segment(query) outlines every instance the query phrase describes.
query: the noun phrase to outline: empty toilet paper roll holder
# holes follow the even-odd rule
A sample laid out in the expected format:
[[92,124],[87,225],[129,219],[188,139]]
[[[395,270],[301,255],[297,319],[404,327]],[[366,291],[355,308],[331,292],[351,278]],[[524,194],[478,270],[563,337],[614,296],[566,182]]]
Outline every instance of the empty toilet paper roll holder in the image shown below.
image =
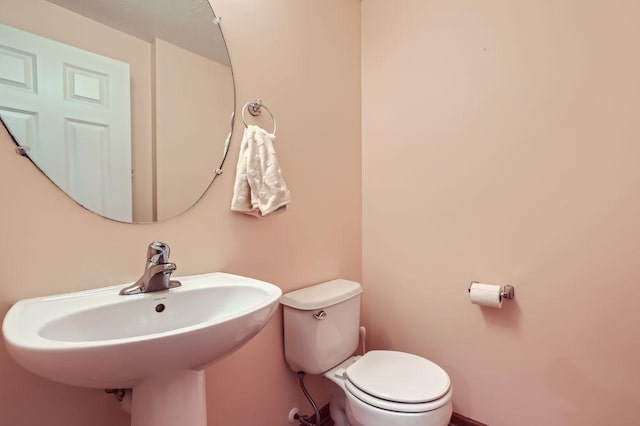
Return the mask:
[[[505,286],[501,286],[501,290],[500,295],[502,299],[513,299],[515,296],[515,291],[513,286],[509,285],[503,285]],[[478,284],[481,282],[477,281],[471,281],[469,285],[468,290],[469,294],[471,292],[471,288],[473,284]]]

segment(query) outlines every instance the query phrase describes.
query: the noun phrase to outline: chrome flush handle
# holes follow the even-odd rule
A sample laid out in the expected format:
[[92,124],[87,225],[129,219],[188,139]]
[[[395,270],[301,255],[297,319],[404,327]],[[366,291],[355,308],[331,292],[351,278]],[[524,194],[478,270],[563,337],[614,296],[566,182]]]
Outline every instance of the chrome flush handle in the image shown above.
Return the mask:
[[315,318],[318,320],[323,320],[325,319],[327,315],[325,311],[321,310],[313,314],[314,318]]

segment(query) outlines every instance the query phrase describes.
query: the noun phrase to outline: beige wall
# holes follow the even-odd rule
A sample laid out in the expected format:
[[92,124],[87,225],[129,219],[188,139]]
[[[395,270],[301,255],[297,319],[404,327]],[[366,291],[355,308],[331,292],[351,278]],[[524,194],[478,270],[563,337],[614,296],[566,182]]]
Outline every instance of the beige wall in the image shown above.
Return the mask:
[[[488,1],[481,2],[408,0],[402,1],[367,0],[363,4],[363,279],[365,284],[364,321],[370,330],[370,346],[412,351],[437,361],[450,373],[454,388],[454,410],[494,426],[592,426],[636,424],[639,415],[640,383],[639,297],[640,233],[640,173],[637,162],[640,157],[640,58],[636,52],[640,33],[640,2],[545,0],[536,2]],[[467,301],[467,285],[472,280],[515,285],[516,299],[500,311],[479,308]]]
[[[331,0],[320,2],[302,2],[295,0],[243,1],[217,0],[215,11],[221,15],[236,75],[239,104],[260,96],[278,117],[277,151],[294,200],[286,213],[261,220],[230,212],[229,203],[242,126],[236,122],[231,153],[225,172],[194,208],[174,219],[151,225],[127,225],[109,221],[83,210],[36,171],[29,161],[15,154],[7,133],[0,131],[0,175],[4,183],[0,187],[0,257],[5,265],[0,270],[0,314],[16,299],[88,288],[137,279],[142,270],[147,243],[155,239],[170,243],[179,274],[219,271],[237,273],[274,282],[286,291],[338,276],[361,280],[361,218],[359,17],[360,1]],[[242,350],[207,370],[209,426],[234,426],[245,424],[285,425],[287,412],[294,404],[309,412],[293,373],[288,370],[282,358],[281,317],[278,313],[266,328]],[[103,391],[72,388],[39,379],[15,365],[2,346],[0,350],[0,424],[27,426],[46,423],[51,426],[125,426],[129,420]],[[327,399],[318,386],[311,386],[323,405]]]
[[154,82],[156,183],[157,193],[156,197],[157,219],[162,220],[173,217],[191,207],[202,195],[210,184],[222,159],[224,142],[230,131],[230,119],[234,103],[233,81],[230,67],[213,61],[159,39],[153,42]]
[[149,43],[116,30],[44,0],[0,0],[0,22],[50,39],[125,62],[130,65],[132,108],[132,165],[135,172],[133,179],[133,215],[136,221],[152,221],[151,140],[152,136],[151,117],[151,51]]

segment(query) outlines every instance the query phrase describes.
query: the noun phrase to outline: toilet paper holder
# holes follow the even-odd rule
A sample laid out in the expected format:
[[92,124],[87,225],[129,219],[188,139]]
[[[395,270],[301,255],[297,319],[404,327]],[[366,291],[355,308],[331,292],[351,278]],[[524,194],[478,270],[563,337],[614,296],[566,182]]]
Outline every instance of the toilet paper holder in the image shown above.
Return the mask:
[[[505,286],[501,286],[501,291],[500,296],[504,299],[513,299],[515,296],[515,290],[513,286],[509,285],[503,285]],[[468,288],[468,292],[471,292],[471,286],[474,284],[478,284],[481,282],[477,281],[471,281]]]

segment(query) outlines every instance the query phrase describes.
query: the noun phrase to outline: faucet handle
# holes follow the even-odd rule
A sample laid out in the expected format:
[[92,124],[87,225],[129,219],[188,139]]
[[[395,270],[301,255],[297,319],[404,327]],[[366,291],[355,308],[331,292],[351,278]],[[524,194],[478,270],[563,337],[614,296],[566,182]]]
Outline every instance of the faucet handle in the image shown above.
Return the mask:
[[147,253],[147,258],[149,262],[156,264],[163,264],[168,263],[170,249],[168,245],[164,243],[158,241],[154,241],[149,245]]

